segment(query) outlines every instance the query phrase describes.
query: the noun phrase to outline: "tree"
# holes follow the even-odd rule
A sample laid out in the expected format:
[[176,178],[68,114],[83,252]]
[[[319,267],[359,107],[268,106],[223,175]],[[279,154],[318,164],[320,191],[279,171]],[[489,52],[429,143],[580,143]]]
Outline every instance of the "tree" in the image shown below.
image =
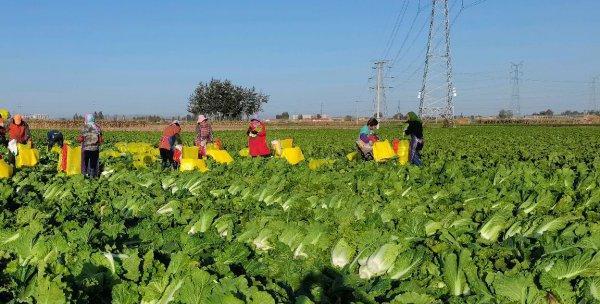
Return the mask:
[[553,116],[554,112],[550,109],[548,109],[544,111],[540,111],[539,113],[533,113],[534,116]]
[[351,121],[353,120],[353,116],[349,115],[347,115],[344,117],[344,121]]
[[223,80],[213,79],[208,83],[200,82],[189,99],[188,112],[197,115],[202,114],[215,117],[222,119],[240,119],[244,116],[248,117],[257,113],[262,109],[262,105],[268,102],[269,96],[257,91],[254,87],[250,88],[234,85],[230,80]]
[[283,112],[283,113],[276,115],[276,119],[280,119],[287,120],[291,117],[290,116],[288,112]]
[[507,110],[503,109],[499,111],[498,118],[503,119],[509,119],[513,117],[513,114],[511,110]]
[[298,120],[303,120],[303,115],[301,114],[299,115],[298,116]]
[[578,116],[586,114],[584,112],[580,112],[576,110],[567,110],[563,112],[559,115],[566,116]]
[[77,113],[73,115],[73,120],[82,120],[83,118],[83,116]]
[[393,117],[393,119],[400,120],[406,119],[406,117],[401,113],[396,113]]

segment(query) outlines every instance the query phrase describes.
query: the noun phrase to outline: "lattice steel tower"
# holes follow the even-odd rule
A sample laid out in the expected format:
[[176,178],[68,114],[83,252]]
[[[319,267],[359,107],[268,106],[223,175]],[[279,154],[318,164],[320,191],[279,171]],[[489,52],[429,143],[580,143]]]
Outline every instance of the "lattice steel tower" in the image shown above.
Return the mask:
[[455,90],[452,78],[452,69],[450,45],[450,30],[448,0],[431,0],[432,2],[427,51],[421,89],[419,93],[420,104],[419,109],[420,116],[427,118],[442,118],[447,122],[451,122],[454,115],[454,109],[453,98],[455,95]]
[[523,62],[518,63],[511,63],[510,81],[511,83],[511,98],[510,109],[515,117],[521,116],[520,92],[520,78],[522,75]]

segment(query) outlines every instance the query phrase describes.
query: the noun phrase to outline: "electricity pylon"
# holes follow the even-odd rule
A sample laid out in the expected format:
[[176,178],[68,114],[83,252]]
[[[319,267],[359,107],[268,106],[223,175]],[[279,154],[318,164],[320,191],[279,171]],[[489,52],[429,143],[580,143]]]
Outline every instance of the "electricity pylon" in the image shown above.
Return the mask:
[[454,107],[453,98],[456,93],[453,82],[450,42],[450,30],[448,0],[432,0],[429,32],[426,57],[421,89],[418,95],[420,101],[419,110],[419,114],[424,118],[443,118],[446,123],[451,123],[454,113]]

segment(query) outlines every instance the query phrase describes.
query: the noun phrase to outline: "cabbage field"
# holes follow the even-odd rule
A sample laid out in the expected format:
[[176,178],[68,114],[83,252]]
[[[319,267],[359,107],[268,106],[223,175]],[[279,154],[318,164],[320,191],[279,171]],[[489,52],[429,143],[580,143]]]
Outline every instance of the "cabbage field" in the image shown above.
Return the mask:
[[[244,131],[216,132],[235,159],[231,165],[220,165],[207,160],[209,172],[162,171],[159,162],[138,169],[132,156],[104,158],[102,175],[97,181],[56,173],[58,156],[42,149],[41,164],[35,168],[20,170],[10,179],[0,180],[0,303],[455,303],[600,303],[600,127],[467,126],[450,129],[425,128],[424,167],[402,166],[394,161],[379,163],[346,160],[346,154],[353,151],[357,130],[275,130],[268,133],[268,139],[292,137],[308,160],[293,167],[281,159],[253,159],[236,156],[245,143]],[[157,142],[161,134],[142,132],[106,132],[105,150],[113,149],[116,142]],[[381,129],[382,138],[400,137],[402,125],[391,125]],[[310,158],[335,160],[331,165],[311,170],[307,163]],[[45,131],[33,132],[39,148],[44,145]],[[194,135],[184,133],[184,140],[191,145]],[[75,132],[66,132],[67,138],[74,138]]]

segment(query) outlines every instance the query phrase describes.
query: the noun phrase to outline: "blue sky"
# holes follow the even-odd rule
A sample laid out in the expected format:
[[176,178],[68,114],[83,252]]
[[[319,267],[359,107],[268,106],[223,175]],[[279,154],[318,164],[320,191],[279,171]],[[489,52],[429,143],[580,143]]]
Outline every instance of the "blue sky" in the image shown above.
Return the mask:
[[[396,19],[403,10],[404,0],[355,1],[12,1],[0,0],[0,107],[8,107],[15,111],[68,117],[97,109],[112,114],[185,114],[188,97],[198,82],[218,78],[228,78],[237,83],[258,88],[272,97],[262,114],[266,117],[285,110],[291,113],[316,113],[324,102],[324,112],[337,115],[354,113],[354,100],[363,100],[359,110],[364,116],[370,111],[373,92],[369,90],[372,62],[384,55]],[[590,78],[600,73],[600,0],[489,0],[464,10],[452,26],[452,54],[458,95],[455,99],[457,113],[495,113],[507,105],[510,92],[508,77],[511,61],[524,63],[521,91],[522,111],[528,113],[549,108],[557,110],[588,108]],[[399,105],[401,112],[416,109],[427,31],[418,32],[429,16],[426,0],[421,1],[423,11],[417,12],[418,0],[411,0],[387,57],[395,57],[403,39],[408,40],[389,74],[395,77],[389,84],[394,87],[387,95],[387,113],[394,113]],[[454,17],[462,5],[460,0],[450,0]],[[414,18],[415,24],[412,32],[408,28]],[[464,0],[465,6],[476,0]]]

